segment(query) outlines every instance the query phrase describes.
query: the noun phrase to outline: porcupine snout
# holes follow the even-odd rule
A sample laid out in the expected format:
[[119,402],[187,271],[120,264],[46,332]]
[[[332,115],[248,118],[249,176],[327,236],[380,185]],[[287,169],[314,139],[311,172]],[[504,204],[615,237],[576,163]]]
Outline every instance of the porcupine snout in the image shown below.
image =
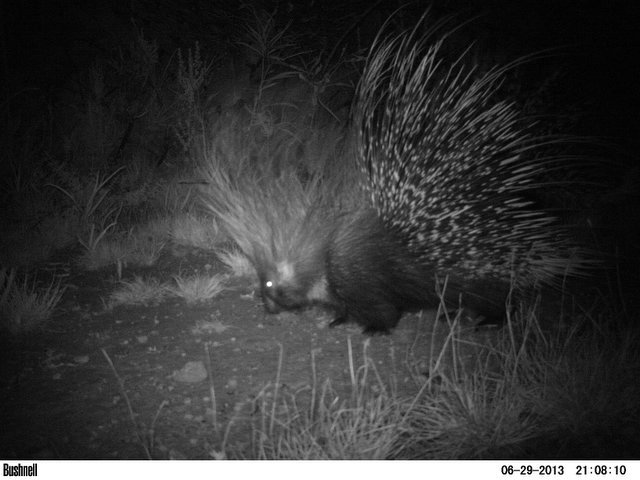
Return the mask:
[[314,271],[305,272],[301,267],[294,262],[283,261],[278,263],[272,269],[264,269],[264,273],[260,277],[260,291],[266,313],[276,314],[284,311],[299,310],[314,304],[328,302],[328,295],[325,278],[322,272]]

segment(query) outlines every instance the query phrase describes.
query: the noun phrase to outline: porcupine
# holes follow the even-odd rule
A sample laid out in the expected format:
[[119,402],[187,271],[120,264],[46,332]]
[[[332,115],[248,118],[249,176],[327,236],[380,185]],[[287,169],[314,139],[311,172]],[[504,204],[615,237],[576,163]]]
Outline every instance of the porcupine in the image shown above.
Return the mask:
[[254,251],[252,257],[260,278],[262,298],[267,312],[274,313],[319,304],[336,312],[332,326],[352,320],[369,332],[387,332],[396,326],[403,312],[437,305],[441,294],[447,307],[463,306],[480,317],[494,320],[504,316],[510,286],[522,287],[553,282],[559,276],[578,273],[581,265],[567,234],[553,216],[542,210],[535,210],[525,196],[535,186],[536,178],[547,164],[538,153],[545,141],[528,132],[514,101],[495,99],[506,70],[500,67],[481,74],[463,63],[463,57],[448,65],[441,50],[446,35],[434,39],[434,33],[419,35],[417,29],[374,43],[355,95],[353,125],[357,133],[357,160],[371,204],[355,212],[337,215],[313,209],[280,251]]

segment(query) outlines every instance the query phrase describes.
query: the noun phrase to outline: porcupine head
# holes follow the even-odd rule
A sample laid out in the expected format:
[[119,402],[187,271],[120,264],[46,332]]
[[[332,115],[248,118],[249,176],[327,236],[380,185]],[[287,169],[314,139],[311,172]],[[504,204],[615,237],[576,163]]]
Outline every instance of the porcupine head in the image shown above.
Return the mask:
[[278,224],[272,224],[270,238],[265,238],[261,245],[253,244],[251,257],[257,272],[260,285],[260,292],[267,313],[278,313],[282,311],[298,310],[314,304],[330,304],[325,266],[325,260],[329,241],[330,215],[319,211],[309,211],[302,221],[283,221],[280,217]]

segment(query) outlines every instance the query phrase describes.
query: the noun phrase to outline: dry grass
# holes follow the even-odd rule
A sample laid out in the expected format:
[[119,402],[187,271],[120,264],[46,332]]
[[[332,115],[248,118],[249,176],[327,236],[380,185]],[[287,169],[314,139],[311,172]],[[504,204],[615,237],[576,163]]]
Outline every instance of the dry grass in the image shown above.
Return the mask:
[[142,225],[127,232],[104,237],[91,248],[86,248],[77,259],[78,265],[88,270],[96,270],[110,266],[117,265],[120,272],[123,265],[151,266],[156,263],[166,243],[167,231],[162,221],[157,220],[148,224]]
[[[259,415],[254,427],[253,442],[253,458],[264,459],[303,459],[308,460],[369,459],[382,459],[394,457],[399,446],[399,441],[406,430],[406,416],[403,406],[385,386],[379,376],[373,362],[367,353],[368,341],[363,346],[363,364],[355,368],[350,337],[348,341],[352,395],[346,399],[340,398],[333,388],[330,380],[291,392],[281,390],[279,379],[282,362],[282,349],[275,383],[266,386],[258,395],[254,403]],[[312,369],[315,374],[315,360],[312,354]]]
[[[279,370],[275,382],[264,388],[255,400],[260,415],[254,427],[252,458],[271,459],[479,459],[502,458],[624,458],[637,442],[632,434],[640,425],[640,386],[637,381],[640,370],[640,355],[634,347],[638,335],[627,336],[629,329],[605,332],[583,322],[579,328],[543,330],[537,318],[537,308],[523,308],[508,321],[495,342],[472,346],[478,352],[472,362],[462,354],[466,340],[460,336],[459,317],[451,320],[448,337],[441,346],[430,351],[428,372],[422,376],[421,388],[414,396],[402,397],[381,380],[364,346],[362,365],[355,369],[349,338],[349,367],[352,393],[345,398],[338,395],[328,380],[320,386],[315,378],[312,384],[295,392],[283,391],[279,386]],[[612,449],[610,438],[617,439]]]
[[170,291],[167,285],[154,278],[144,278],[137,276],[131,281],[124,280],[120,282],[121,286],[110,294],[106,306],[108,310],[120,305],[148,305],[157,304],[164,300]]
[[196,274],[196,275],[185,277],[179,275],[174,277],[176,285],[170,288],[172,294],[185,300],[188,305],[207,301],[215,297],[225,289],[226,275],[215,275],[211,276]]
[[44,288],[39,288],[35,281],[30,281],[26,275],[22,282],[16,281],[16,270],[0,269],[0,314],[1,326],[14,335],[27,334],[42,327],[45,322],[50,318],[63,295],[66,287],[62,286],[59,281],[53,280]]

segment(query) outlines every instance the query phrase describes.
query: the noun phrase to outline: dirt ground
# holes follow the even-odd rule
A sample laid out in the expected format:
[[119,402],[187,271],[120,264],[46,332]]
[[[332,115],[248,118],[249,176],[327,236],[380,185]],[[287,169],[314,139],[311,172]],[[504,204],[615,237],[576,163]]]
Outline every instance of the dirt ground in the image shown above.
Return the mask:
[[[406,316],[392,335],[367,337],[354,324],[328,329],[330,317],[317,310],[266,316],[249,280],[235,280],[216,299],[189,307],[182,299],[172,298],[154,306],[118,306],[112,309],[105,308],[109,293],[118,287],[115,269],[92,272],[83,271],[73,265],[73,256],[67,252],[38,267],[40,281],[51,275],[61,278],[68,288],[55,314],[40,332],[17,339],[3,338],[1,371],[2,384],[0,458],[131,459],[148,457],[142,445],[146,444],[153,458],[208,459],[219,455],[220,435],[215,434],[214,421],[224,428],[232,418],[226,450],[240,456],[250,456],[252,402],[266,386],[276,382],[281,347],[282,367],[279,386],[285,391],[295,391],[313,383],[314,375],[318,384],[329,378],[335,390],[347,394],[350,382],[348,338],[351,342],[355,368],[362,364],[364,344],[382,378],[404,396],[418,391],[420,358],[428,358],[430,348],[438,348],[448,330],[447,324],[435,325],[442,337],[433,344],[417,331],[433,331],[434,323],[424,315]],[[185,248],[180,253],[165,254],[154,267],[124,271],[123,278],[130,279],[136,274],[169,282],[173,275],[203,272],[209,264],[211,273],[220,270],[210,252]],[[137,425],[135,429],[127,404],[127,396]],[[213,416],[212,385],[217,409]]]

